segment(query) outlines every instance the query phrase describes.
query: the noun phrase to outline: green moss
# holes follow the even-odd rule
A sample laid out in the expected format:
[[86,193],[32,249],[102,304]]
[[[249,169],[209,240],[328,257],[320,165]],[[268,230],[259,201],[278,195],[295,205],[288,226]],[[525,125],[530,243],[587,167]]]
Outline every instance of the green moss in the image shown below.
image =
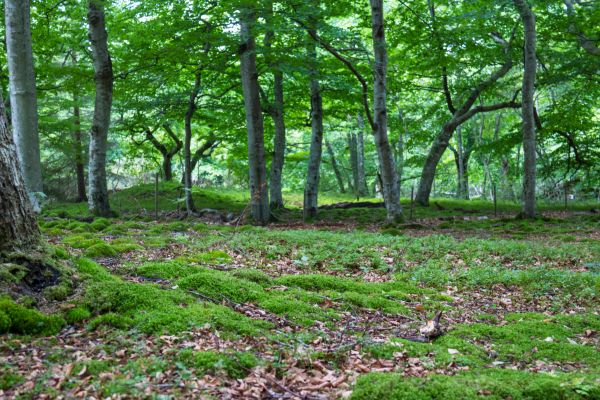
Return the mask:
[[164,290],[152,285],[124,282],[118,281],[103,281],[92,284],[87,288],[84,299],[85,304],[93,313],[112,313],[129,318],[133,321],[133,325],[143,332],[152,333],[168,332],[173,333],[208,324],[214,325],[218,329],[222,329],[230,332],[244,334],[254,334],[271,325],[262,321],[254,321],[223,306],[201,302],[191,295],[181,290]]
[[238,269],[232,272],[232,275],[238,278],[253,282],[261,285],[262,286],[269,286],[273,284],[273,279],[269,276],[263,272],[257,269],[251,269],[241,268],[243,269]]
[[221,250],[213,250],[208,252],[195,255],[194,257],[201,263],[210,264],[223,264],[227,263],[231,261],[231,257],[225,252]]
[[115,281],[119,279],[112,275],[103,267],[93,261],[89,259],[83,258],[78,258],[75,263],[77,269],[81,276],[85,280],[98,282]]
[[104,230],[111,225],[111,223],[108,219],[104,218],[96,218],[93,222],[89,224],[89,227],[95,231],[99,232]]
[[64,300],[68,297],[72,290],[69,284],[65,282],[63,283],[45,288],[43,292],[45,297],[49,299],[60,301]]
[[90,330],[94,330],[101,326],[106,326],[119,329],[126,329],[130,328],[133,324],[133,320],[131,318],[114,313],[107,313],[94,318],[88,323],[87,328]]
[[352,399],[367,400],[371,399],[410,400],[458,399],[478,399],[501,400],[505,399],[520,400],[556,400],[595,399],[600,398],[600,384],[590,376],[574,374],[558,374],[554,375],[507,370],[488,370],[461,374],[454,376],[434,375],[424,378],[415,378],[407,379],[397,374],[371,373],[360,377],[352,395]]
[[26,276],[28,272],[27,268],[21,265],[12,263],[2,263],[0,266],[0,282],[12,283],[16,283],[20,282]]
[[[60,316],[54,315],[45,315],[36,310],[27,308],[17,303],[6,297],[0,298],[0,310],[6,317],[4,320],[4,330],[0,330],[0,333],[35,334],[48,335],[55,334],[64,326],[65,322]],[[6,324],[8,320],[11,324]]]
[[52,251],[54,252],[54,256],[59,259],[65,260],[70,258],[68,251],[61,247],[55,246],[51,246]]
[[88,309],[84,307],[79,306],[68,310],[64,313],[64,317],[68,324],[75,324],[81,322],[90,318],[91,314]]
[[7,313],[1,310],[0,311],[0,333],[7,332],[8,332],[12,324],[11,320]]
[[86,249],[97,244],[103,243],[102,240],[95,237],[91,234],[84,234],[80,235],[74,235],[63,238],[62,242],[74,248],[81,249]]
[[7,364],[0,364],[0,390],[8,390],[21,383],[25,380],[19,373],[13,372],[13,368]]
[[179,353],[179,361],[188,367],[196,369],[196,374],[201,375],[223,371],[231,378],[240,379],[246,376],[252,368],[258,365],[258,361],[254,355],[250,353],[239,352],[230,354],[226,354],[214,352],[194,352],[190,350],[184,350]]
[[257,300],[264,295],[263,288],[259,285],[246,280],[239,279],[229,274],[218,271],[207,270],[189,276],[176,282],[180,287],[197,291],[216,300],[220,300],[224,297],[238,303],[251,302]]
[[110,245],[106,243],[102,242],[91,246],[91,247],[87,248],[84,254],[87,257],[109,257],[117,255],[117,251]]
[[118,243],[116,244],[111,244],[111,247],[118,253],[123,253],[135,251],[141,251],[145,248],[137,244],[131,243]]
[[145,263],[136,268],[136,273],[141,276],[157,279],[173,279],[182,278],[199,272],[201,269],[197,267],[187,265],[174,261],[170,261],[166,262],[153,262]]

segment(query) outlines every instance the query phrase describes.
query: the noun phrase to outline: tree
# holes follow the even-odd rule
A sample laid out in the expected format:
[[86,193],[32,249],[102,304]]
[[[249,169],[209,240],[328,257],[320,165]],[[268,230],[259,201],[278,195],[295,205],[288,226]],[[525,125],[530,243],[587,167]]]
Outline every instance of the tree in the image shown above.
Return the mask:
[[38,119],[36,89],[30,26],[30,0],[5,0],[6,41],[7,57],[9,73],[12,130],[25,183],[33,208],[39,211],[39,204],[35,194],[43,192],[38,129]]
[[[151,142],[154,147],[160,152],[163,159],[162,166],[165,181],[171,181],[173,177],[172,166],[172,159],[181,149],[183,147],[183,143],[168,124],[164,124],[162,127],[175,144],[176,145],[168,147],[159,141],[155,136],[153,130],[149,129],[146,130],[146,139]],[[192,166],[191,170],[193,170]]]
[[40,233],[32,207],[29,200],[20,169],[15,145],[9,129],[2,96],[0,94],[0,189],[0,237],[0,254],[18,251],[26,251],[36,247],[39,243]]
[[524,29],[524,68],[522,88],[522,120],[524,163],[523,196],[523,215],[527,218],[535,218],[536,171],[536,138],[534,110],[534,97],[536,70],[537,66],[536,47],[536,28],[535,15],[528,4],[526,0],[513,0],[522,20]]
[[264,132],[263,119],[260,101],[258,74],[256,66],[255,41],[253,30],[256,23],[256,14],[252,5],[246,3],[240,10],[241,63],[240,68],[243,93],[245,107],[248,141],[249,179],[251,200],[250,200],[252,215],[256,223],[263,225],[268,223],[270,216],[266,169],[264,154]]
[[[512,36],[508,42],[496,33],[492,33],[491,36],[493,40],[501,45],[504,51],[505,59],[502,65],[488,77],[474,86],[461,104],[457,108],[450,90],[446,66],[442,66],[441,71],[442,88],[447,107],[452,116],[443,126],[430,148],[422,170],[418,190],[416,196],[416,202],[424,206],[428,206],[437,167],[439,162],[448,146],[449,142],[457,128],[476,114],[483,112],[489,112],[506,108],[515,108],[520,106],[514,100],[488,105],[481,105],[473,107],[484,91],[492,86],[512,69],[513,64],[511,50]],[[436,16],[432,0],[428,0],[430,16],[433,29],[433,39],[436,43],[440,57],[444,55],[443,45],[437,31]]]
[[[323,128],[323,102],[318,75],[316,44],[311,41],[308,46],[308,50],[310,85],[311,113],[311,127],[312,129],[308,164],[304,194],[304,204],[303,213],[305,221],[316,217],[318,208],[318,196],[320,172],[320,167],[322,156]],[[309,29],[309,34],[316,37],[316,22],[313,16]]]
[[372,25],[372,35],[374,55],[374,103],[372,128],[379,159],[379,163],[383,195],[385,200],[388,220],[402,219],[402,211],[400,203],[399,183],[394,156],[387,133],[387,107],[386,103],[387,83],[387,49],[385,35],[383,0],[370,0]]
[[104,0],[89,0],[88,5],[88,15],[89,35],[94,63],[94,77],[96,89],[94,112],[90,136],[89,155],[89,207],[91,212],[100,216],[111,216],[107,186],[106,169],[107,141],[111,115],[113,87],[113,73],[112,62],[108,47],[108,38],[105,25]]
[[[283,73],[274,55],[267,52],[269,60],[268,64],[272,72],[273,78],[273,102],[267,105],[267,109],[274,123],[273,155],[271,163],[270,176],[270,205],[271,209],[278,209],[284,206],[282,194],[282,176],[285,158],[286,136],[286,131],[284,111],[284,98]],[[266,20],[268,28],[264,41],[265,47],[268,51],[273,51],[272,44],[275,35],[273,26],[274,22],[273,1],[269,1],[266,16]],[[264,98],[268,101],[266,94]]]

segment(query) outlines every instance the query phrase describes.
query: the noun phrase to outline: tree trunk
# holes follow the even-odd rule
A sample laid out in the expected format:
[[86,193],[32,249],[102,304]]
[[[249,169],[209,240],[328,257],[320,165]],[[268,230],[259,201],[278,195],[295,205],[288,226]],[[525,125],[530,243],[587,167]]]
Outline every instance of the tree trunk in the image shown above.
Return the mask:
[[398,184],[400,192],[401,192],[402,179],[403,175],[404,165],[404,136],[407,135],[408,137],[408,130],[405,118],[400,107],[398,107],[398,114],[403,126],[403,130],[400,130],[398,139],[397,148],[397,158],[398,180]]
[[537,60],[536,57],[536,37],[535,16],[528,4],[526,0],[514,0],[514,3],[522,19],[524,28],[524,71],[522,89],[522,118],[524,161],[523,202],[523,215],[527,218],[534,218],[536,213],[535,204],[536,168],[536,136],[534,114],[534,87],[536,75]]
[[256,223],[263,225],[267,224],[270,218],[269,199],[264,152],[264,130],[256,63],[255,40],[253,31],[256,20],[255,10],[250,4],[240,9],[240,20],[241,28],[240,32],[242,45],[241,60],[241,77],[247,124],[248,141],[249,174],[252,216]]
[[30,250],[39,244],[40,234],[33,210],[28,197],[18,160],[16,148],[9,129],[2,96],[0,95],[0,212],[0,253],[23,252]]
[[356,146],[357,168],[358,186],[357,184],[358,192],[358,196],[367,196],[369,193],[366,182],[365,169],[365,160],[364,137],[364,130],[365,130],[363,117],[359,113],[358,118],[358,132],[356,136]]
[[78,95],[75,92],[73,97],[74,103],[73,109],[74,125],[74,130],[73,135],[74,141],[75,165],[77,181],[77,190],[78,194],[77,198],[77,202],[86,202],[87,200],[85,181],[85,172],[84,157],[82,139],[81,123],[79,101]]
[[[164,124],[163,127],[171,139],[175,142],[175,146],[168,148],[155,137],[152,130],[148,129],[146,131],[146,139],[150,141],[155,148],[160,152],[163,159],[162,168],[165,181],[170,181],[173,179],[172,162],[173,157],[180,151],[183,146],[183,143],[172,130],[168,124]],[[193,167],[190,169],[193,171]]]
[[400,198],[397,173],[394,157],[389,141],[387,131],[387,107],[386,103],[387,69],[387,54],[385,34],[383,0],[370,0],[372,23],[372,36],[374,52],[374,127],[373,132],[379,159],[379,164],[381,175],[383,196],[385,201],[388,221],[402,220],[402,210],[400,204]]
[[343,177],[338,166],[337,162],[335,158],[335,154],[331,144],[329,141],[326,141],[326,146],[333,170],[341,193],[346,193],[346,192],[343,181]]
[[5,0],[6,46],[9,78],[12,129],[25,184],[34,209],[39,212],[39,203],[35,194],[43,192],[38,127],[38,119],[35,78],[30,26],[30,0]]
[[464,153],[462,138],[462,130],[460,126],[459,126],[456,133],[457,145],[457,170],[458,174],[457,179],[457,198],[462,199],[468,198],[468,194],[465,194],[465,184],[464,180],[465,176]]
[[202,74],[201,66],[199,66],[195,72],[194,86],[190,95],[188,103],[188,108],[186,112],[184,124],[185,135],[184,142],[184,175],[183,179],[184,183],[184,195],[186,207],[186,211],[189,215],[193,214],[196,210],[192,194],[192,174],[193,170],[191,149],[192,133],[192,119],[196,109],[196,101],[200,91]]
[[[271,62],[270,67],[272,71],[274,80],[273,87],[274,101],[270,108],[270,114],[273,120],[274,126],[274,133],[273,154],[270,171],[270,209],[284,208],[282,193],[282,174],[285,160],[286,132],[284,112],[284,101],[283,74],[277,62]],[[274,36],[274,32],[272,28],[268,28],[270,29],[265,38],[265,46],[271,49],[272,40]],[[271,0],[267,12],[268,13],[267,24],[272,23],[273,11],[273,3]]]
[[358,152],[357,135],[353,132],[349,133],[347,138],[350,155],[350,167],[351,165],[353,187],[354,193],[357,199],[361,196],[360,187],[359,169],[358,158]]
[[312,131],[311,138],[310,151],[304,195],[304,211],[303,215],[305,220],[311,219],[317,217],[318,203],[318,190],[320,174],[320,167],[322,155],[323,127],[323,119],[322,98],[320,86],[318,78],[317,62],[316,43],[310,41],[308,51],[310,70],[311,118]]
[[103,0],[89,0],[88,5],[88,14],[89,34],[94,62],[94,75],[96,91],[94,113],[90,136],[89,155],[89,207],[91,212],[100,216],[111,216],[107,186],[106,171],[107,140],[109,128],[112,103],[113,81],[113,73],[111,57],[108,49]]

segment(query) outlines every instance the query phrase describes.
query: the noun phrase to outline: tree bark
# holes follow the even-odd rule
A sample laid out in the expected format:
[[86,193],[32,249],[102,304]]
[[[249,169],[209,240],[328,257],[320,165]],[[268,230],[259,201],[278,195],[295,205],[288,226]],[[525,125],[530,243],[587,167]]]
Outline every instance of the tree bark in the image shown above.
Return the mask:
[[364,131],[365,129],[363,117],[359,113],[358,118],[358,131],[356,137],[356,146],[357,168],[357,179],[358,196],[366,196],[369,194],[366,182],[365,167],[365,159],[364,136]]
[[77,202],[86,202],[88,201],[86,193],[85,176],[84,151],[82,142],[81,119],[80,115],[79,98],[75,92],[73,98],[74,103],[73,107],[74,127],[73,137],[74,141],[75,165],[77,181]]
[[402,213],[396,166],[393,153],[389,141],[387,130],[387,107],[386,103],[387,79],[387,52],[385,34],[383,0],[371,0],[372,36],[374,52],[374,113],[373,117],[374,121],[373,132],[379,159],[383,195],[385,200],[388,221],[402,220]]
[[[273,154],[270,171],[270,209],[284,208],[282,193],[282,174],[285,160],[286,132],[284,108],[283,74],[277,62],[273,61],[269,63],[273,76],[273,88],[274,100],[269,109],[270,114],[274,124]],[[265,38],[265,46],[271,51],[272,40],[274,36],[274,32],[271,26],[273,18],[273,3],[271,0],[267,10],[267,23],[270,27]]]
[[184,124],[185,133],[184,142],[184,195],[187,213],[189,215],[193,214],[196,210],[192,194],[192,171],[193,173],[191,147],[192,135],[192,119],[197,107],[196,102],[200,91],[202,74],[201,66],[199,66],[195,72],[194,86],[190,95],[188,103],[188,108],[186,112]]
[[270,218],[269,198],[264,151],[264,130],[258,80],[258,74],[256,66],[255,41],[253,30],[256,20],[255,9],[250,5],[246,5],[240,10],[241,38],[241,77],[247,124],[250,192],[251,198],[250,204],[253,218],[256,223],[263,225],[267,224]]
[[[323,117],[322,98],[318,74],[316,44],[309,41],[308,52],[310,67],[309,73],[310,77],[311,111],[311,123],[312,131],[308,166],[304,194],[304,205],[303,214],[305,221],[316,217],[318,208],[318,195],[320,172],[320,167],[322,156],[323,126]],[[315,36],[317,32],[311,28]]]
[[343,181],[343,177],[338,166],[333,148],[330,142],[329,141],[325,141],[328,154],[331,161],[332,168],[336,177],[337,182],[341,193],[346,193],[346,192]]
[[4,102],[0,93],[0,253],[25,252],[34,248],[40,243],[40,233],[33,210],[31,206],[19,164],[16,147],[10,132],[4,106]]
[[361,197],[360,188],[359,170],[358,161],[358,152],[357,135],[353,132],[349,133],[347,138],[350,155],[350,163],[352,174],[352,185],[355,195],[357,199]]
[[89,0],[88,5],[88,14],[89,34],[94,62],[94,76],[96,91],[93,121],[90,135],[89,156],[89,207],[91,212],[100,216],[110,216],[112,213],[110,209],[107,186],[106,169],[107,140],[110,123],[113,87],[113,74],[112,63],[108,47],[105,23],[104,4],[102,0]]
[[30,0],[5,0],[5,14],[7,61],[8,63],[12,129],[25,184],[34,210],[39,211],[39,203],[35,193],[43,193],[38,126],[38,118],[35,77],[30,26]]
[[523,199],[523,215],[527,218],[534,218],[536,211],[535,197],[536,175],[536,138],[534,108],[534,87],[535,83],[537,62],[536,53],[536,35],[535,16],[526,0],[513,0],[522,20],[524,29],[524,68],[522,90],[522,119],[524,162]]

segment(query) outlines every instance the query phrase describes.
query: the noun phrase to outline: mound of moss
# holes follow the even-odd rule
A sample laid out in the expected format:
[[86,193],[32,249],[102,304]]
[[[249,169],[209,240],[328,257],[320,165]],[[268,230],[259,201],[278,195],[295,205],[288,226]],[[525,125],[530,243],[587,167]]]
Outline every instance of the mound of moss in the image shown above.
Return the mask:
[[600,381],[590,375],[568,374],[558,374],[554,375],[513,370],[488,370],[486,371],[465,373],[454,376],[438,375],[432,375],[428,377],[407,379],[398,374],[387,373],[372,373],[362,376],[358,381],[351,398],[363,400],[377,400],[381,399],[398,400],[478,399],[495,400],[511,399],[516,400],[557,400],[600,399]]
[[0,300],[0,334],[8,333],[23,334],[32,334],[49,335],[56,334],[64,326],[65,322],[63,318],[57,315],[46,315],[36,310],[28,308],[16,303],[8,297],[2,297]]

